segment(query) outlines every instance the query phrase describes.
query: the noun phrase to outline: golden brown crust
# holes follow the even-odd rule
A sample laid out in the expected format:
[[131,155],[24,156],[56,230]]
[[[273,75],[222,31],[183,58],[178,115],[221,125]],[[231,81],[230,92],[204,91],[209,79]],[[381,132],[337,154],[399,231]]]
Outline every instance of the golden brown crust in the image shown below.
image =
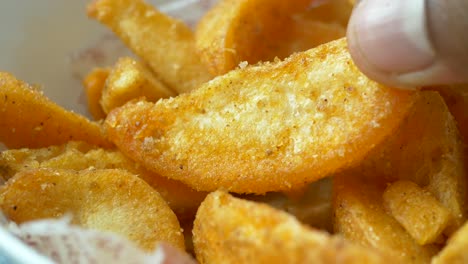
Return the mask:
[[178,181],[168,179],[147,170],[138,164],[123,155],[120,151],[111,149],[104,149],[81,142],[68,142],[67,144],[59,146],[53,146],[41,149],[24,149],[10,150],[0,153],[0,177],[7,180],[19,172],[31,169],[41,168],[83,170],[91,168],[100,169],[123,169],[140,177],[156,190],[165,200],[181,221],[193,218],[198,207],[206,195],[206,193],[196,191]]
[[428,263],[433,255],[439,250],[437,246],[432,245],[420,246],[416,242],[403,228],[397,221],[385,212],[382,200],[382,196],[385,186],[385,182],[380,182],[376,179],[372,180],[361,178],[359,174],[345,174],[333,179],[334,184],[333,189],[334,194],[333,205],[335,218],[334,223],[336,233],[342,235],[347,239],[368,247],[371,247],[395,258],[397,263]]
[[109,75],[109,69],[105,68],[95,68],[87,75],[83,81],[83,86],[84,86],[87,97],[88,110],[92,117],[96,120],[100,120],[105,118],[106,114],[103,110],[100,104],[101,97],[105,86],[106,80]]
[[105,86],[102,92],[102,96],[100,100],[100,104],[104,112],[108,113],[113,109],[120,106],[133,99],[144,97],[149,101],[154,102],[162,98],[166,98],[177,95],[168,88],[154,76],[152,72],[142,63],[128,57],[124,57],[119,59],[111,70]]
[[451,233],[463,224],[466,219],[467,179],[464,163],[463,149],[455,121],[448,110],[442,98],[435,92],[420,92],[420,98],[415,104],[410,113],[395,132],[379,146],[374,149],[361,163],[354,174],[358,174],[370,178],[384,178],[388,182],[399,180],[411,180],[421,187],[426,188],[451,212],[453,217],[446,233]]
[[412,181],[401,180],[390,184],[385,190],[383,194],[383,200],[384,206],[392,217],[396,219],[415,240],[421,245],[429,244],[440,241],[440,236],[447,226],[452,217],[450,211],[445,207],[428,191],[420,187]]
[[330,236],[324,232],[311,229],[302,225],[293,217],[283,212],[263,204],[251,202],[235,198],[226,193],[218,191],[210,194],[199,208],[193,229],[195,250],[198,261],[203,264],[218,263],[250,263],[253,259],[257,263],[384,263],[390,259],[386,258],[374,251],[346,242],[340,237]]
[[105,122],[109,137],[123,152],[148,168],[164,176],[179,180],[198,190],[215,190],[219,188],[242,193],[260,193],[295,188],[324,177],[335,171],[358,163],[375,146],[394,130],[406,115],[417,96],[410,92],[385,87],[369,80],[354,66],[346,48],[346,40],[342,39],[308,51],[294,55],[282,62],[264,64],[232,71],[211,81],[192,93],[165,100],[160,100],[156,104],[145,102],[133,102],[111,112]]
[[122,235],[133,241],[142,248],[149,251],[154,249],[159,242],[166,242],[180,249],[184,249],[184,241],[177,218],[159,194],[143,181],[134,175],[122,170],[90,170],[78,172],[69,170],[34,169],[19,173],[0,189],[0,207],[7,217],[17,223],[46,218],[58,218],[71,213],[73,223],[84,227],[111,232]]
[[101,125],[71,111],[69,111],[59,106],[44,96],[42,92],[17,79],[9,73],[0,72],[0,141],[10,148],[14,148],[27,147],[32,148],[63,144],[71,140],[82,140],[99,146],[106,147],[112,146],[105,136],[102,130]]
[[88,7],[88,16],[94,18],[107,26],[119,36],[127,46],[147,63],[160,80],[167,84],[169,88],[180,93],[191,91],[203,83],[211,79],[211,75],[201,62],[195,51],[193,32],[182,22],[161,13],[152,6],[141,0],[95,0]]
[[[315,14],[305,15],[310,7],[310,0],[289,1],[275,0],[225,0],[217,3],[199,22],[195,31],[196,47],[203,61],[214,75],[221,75],[237,67],[241,62],[246,61],[253,65],[261,61],[271,61],[276,57],[282,59],[296,52],[306,50],[329,41],[344,37],[346,31],[342,25],[334,23],[325,23]],[[332,11],[328,11],[329,15],[335,15]],[[324,4],[328,7],[332,4]]]

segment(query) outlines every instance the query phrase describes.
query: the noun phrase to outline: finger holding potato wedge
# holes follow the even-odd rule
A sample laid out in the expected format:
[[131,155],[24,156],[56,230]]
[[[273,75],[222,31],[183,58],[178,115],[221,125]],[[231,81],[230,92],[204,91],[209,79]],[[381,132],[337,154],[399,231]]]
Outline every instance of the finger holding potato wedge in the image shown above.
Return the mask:
[[235,198],[224,192],[218,191],[209,194],[198,210],[193,232],[194,236],[194,245],[197,259],[201,264],[220,263],[251,263],[254,259],[256,263],[384,263],[392,258],[387,258],[375,251],[346,242],[342,238],[329,235],[322,231],[314,230],[302,225],[292,216],[266,205]]
[[180,249],[184,249],[184,242],[179,223],[175,215],[158,193],[142,180],[127,171],[121,170],[91,170],[78,172],[70,170],[36,169],[21,172],[7,182],[0,190],[0,207],[7,217],[17,223],[39,219],[54,218],[59,218],[68,214],[72,215],[72,223],[87,228],[112,232],[128,238],[143,249],[151,251],[161,242],[166,242]]
[[110,72],[101,95],[100,104],[106,114],[110,112],[113,109],[120,106],[133,99],[144,97],[149,101],[156,101],[161,98],[165,98],[177,95],[173,91],[169,89],[153,75],[153,73],[142,63],[128,57],[124,57],[119,59]]
[[45,97],[41,91],[17,79],[9,73],[0,72],[0,142],[4,143],[8,148],[14,148],[27,147],[32,148],[63,144],[71,140],[80,140],[104,147],[111,147],[112,145],[105,136],[99,123],[93,122],[82,116],[67,110],[59,106]]
[[270,61],[277,57],[283,59],[295,52],[309,49],[319,45],[345,36],[345,28],[337,23],[329,23],[313,19],[314,15],[300,16],[309,10],[314,1],[307,0],[284,1],[280,0],[221,0],[199,21],[195,32],[196,46],[203,61],[214,75],[221,75],[235,68],[243,61],[253,64],[262,61]]
[[187,219],[193,219],[198,206],[207,194],[203,192],[197,192],[185,185],[179,182],[165,178],[155,173],[149,172],[144,168],[123,155],[120,151],[112,149],[104,149],[82,142],[68,142],[67,144],[58,146],[53,146],[41,149],[18,149],[5,151],[0,154],[0,175],[4,180],[8,180],[18,173],[27,170],[40,168],[61,169],[76,170],[78,171],[92,168],[97,169],[122,169],[134,174],[141,178],[157,191],[165,200],[181,221]]
[[163,176],[182,181],[196,190],[212,191],[220,188],[239,193],[260,193],[289,190],[324,177],[337,170],[357,164],[373,147],[377,145],[398,127],[417,98],[417,94],[382,86],[366,78],[354,65],[347,51],[345,38],[293,56],[284,61],[259,65],[236,70],[216,78],[189,94],[180,95],[175,98],[160,100],[156,103],[142,102],[129,103],[111,112],[105,122],[107,134],[121,151],[149,169]]
[[195,50],[194,35],[190,28],[182,22],[166,15],[161,13],[152,6],[141,0],[94,0],[88,7],[88,16],[97,20],[108,27],[119,36],[126,45],[137,55],[150,66],[153,71],[157,76],[161,80],[171,89],[180,93],[188,92],[196,88],[201,84],[211,79],[211,75],[201,62]]

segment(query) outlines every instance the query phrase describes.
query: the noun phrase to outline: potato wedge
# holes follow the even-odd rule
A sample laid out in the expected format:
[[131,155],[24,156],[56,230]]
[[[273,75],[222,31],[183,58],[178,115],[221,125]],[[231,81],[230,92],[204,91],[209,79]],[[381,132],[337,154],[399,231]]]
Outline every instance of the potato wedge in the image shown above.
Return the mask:
[[244,195],[239,197],[252,201],[265,203],[273,207],[286,212],[294,216],[302,223],[313,228],[325,230],[329,232],[333,232],[331,197],[332,199],[332,182],[330,178],[326,178],[310,184],[299,191],[294,191],[294,193],[277,193],[279,192],[267,193],[264,195]]
[[429,192],[421,188],[416,184],[410,181],[396,181],[386,188],[383,194],[383,200],[384,206],[389,212],[405,229],[420,245],[430,244],[436,242],[443,231],[448,225],[451,215],[450,211],[446,208]]
[[293,56],[284,61],[236,70],[213,80],[191,93],[153,103],[145,102],[129,103],[111,112],[105,122],[109,137],[124,153],[151,170],[170,178],[182,181],[197,190],[213,191],[220,188],[238,193],[259,193],[294,189],[324,177],[335,171],[358,163],[376,145],[393,132],[407,114],[417,96],[415,93],[385,87],[369,80],[354,66],[346,48],[346,41],[342,39]]
[[454,264],[459,264],[468,263],[468,250],[467,252],[468,244],[468,223],[465,223],[457,232],[452,235],[448,241],[446,246],[434,257],[432,263],[435,264],[445,264],[449,263]]
[[181,221],[187,219],[193,219],[198,207],[207,194],[203,192],[197,192],[183,184],[179,182],[162,177],[145,169],[125,156],[119,150],[104,149],[93,146],[83,142],[71,142],[60,146],[53,146],[41,149],[23,149],[3,151],[0,155],[0,175],[5,181],[12,177],[17,173],[31,169],[41,168],[83,170],[91,168],[100,169],[122,169],[139,176],[157,191],[165,200]]
[[121,170],[91,170],[78,172],[70,170],[35,169],[19,173],[0,189],[0,207],[7,217],[17,223],[46,218],[59,218],[70,213],[72,217],[72,223],[83,227],[116,233],[128,238],[145,250],[153,250],[159,242],[166,242],[184,250],[184,242],[179,223],[175,215],[158,193],[142,180],[127,171]]
[[203,61],[214,75],[221,75],[235,68],[243,61],[254,64],[260,61],[271,61],[276,57],[283,59],[295,52],[309,49],[323,43],[343,37],[345,33],[344,27],[338,24],[327,24],[318,20],[312,20],[313,16],[299,16],[310,8],[312,1],[308,0],[289,1],[275,0],[221,0],[199,21],[195,32],[196,46]]
[[201,62],[196,52],[195,47],[194,34],[185,24],[180,21],[161,13],[152,6],[141,0],[94,0],[88,7],[88,16],[94,18],[111,29],[115,34],[119,36],[128,47],[144,61],[149,65],[158,78],[168,85],[169,88],[180,93],[191,91],[212,78],[212,76]]
[[394,218],[387,214],[383,206],[382,195],[385,187],[385,183],[377,182],[377,179],[370,179],[360,178],[359,175],[346,174],[335,177],[333,181],[334,185],[334,195],[333,204],[335,220],[334,221],[335,231],[351,241],[374,248],[397,259],[396,263],[428,263],[433,255],[437,253],[438,249],[435,245],[428,245],[424,246],[418,245],[415,241]]
[[166,98],[177,94],[168,88],[156,78],[144,64],[128,57],[124,57],[119,59],[115,66],[111,70],[101,97],[100,104],[106,114],[110,112],[113,109],[120,106],[133,99],[144,97],[149,101],[154,102],[161,98]]
[[462,138],[466,145],[468,145],[468,84],[462,84],[460,85],[433,87],[431,89],[438,91],[444,99],[451,113],[457,122],[457,126],[460,132]]
[[198,210],[193,232],[194,236],[194,245],[197,259],[201,264],[218,263],[384,263],[389,259],[371,250],[346,242],[339,237],[330,236],[324,232],[312,229],[302,225],[292,216],[266,205],[235,198],[224,192],[218,191],[208,195]]
[[467,177],[464,165],[463,148],[455,122],[443,100],[437,92],[421,92],[421,98],[415,105],[411,113],[396,132],[381,145],[374,149],[359,166],[359,174],[372,178],[373,177],[385,178],[390,182],[398,180],[409,180],[430,191],[452,214],[452,220],[446,232],[451,233],[466,220],[466,195]]
[[106,68],[95,68],[87,75],[83,81],[83,86],[84,86],[87,98],[88,110],[93,118],[96,120],[100,120],[105,118],[106,114],[103,110],[100,104],[101,97],[105,86],[106,80],[109,75],[110,70]]
[[112,146],[103,133],[100,124],[93,122],[82,116],[72,112],[68,111],[54,103],[44,96],[41,91],[17,79],[9,73],[0,72],[0,142],[4,143],[8,148],[14,148],[27,147],[31,148],[52,146],[65,143],[70,140],[82,140],[99,146],[106,147]]

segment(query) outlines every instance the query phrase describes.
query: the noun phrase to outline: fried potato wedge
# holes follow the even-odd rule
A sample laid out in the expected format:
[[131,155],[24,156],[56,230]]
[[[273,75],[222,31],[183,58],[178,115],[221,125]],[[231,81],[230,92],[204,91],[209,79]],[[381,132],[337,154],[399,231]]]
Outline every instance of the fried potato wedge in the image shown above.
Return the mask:
[[421,92],[421,96],[411,112],[397,131],[380,146],[376,147],[359,166],[357,174],[370,177],[386,178],[390,182],[398,180],[410,180],[427,189],[450,211],[453,217],[447,232],[452,232],[466,220],[466,195],[467,177],[464,164],[463,146],[454,120],[443,100],[437,92]]
[[333,200],[334,216],[334,226],[337,233],[342,235],[349,240],[367,246],[372,247],[394,257],[398,260],[396,263],[428,263],[433,255],[437,254],[438,248],[433,245],[420,246],[396,220],[385,212],[382,199],[382,194],[385,188],[385,183],[373,182],[368,179],[359,177],[359,175],[348,175],[340,175],[334,178],[334,196]]
[[423,245],[437,242],[442,232],[448,225],[451,215],[450,211],[446,208],[429,192],[421,188],[416,184],[410,181],[396,181],[386,188],[383,194],[383,200],[384,206],[390,213],[405,229],[420,245]]
[[451,236],[446,245],[437,256],[434,257],[432,263],[435,264],[445,264],[449,263],[454,264],[459,264],[468,263],[468,250],[467,252],[468,244],[468,223],[465,223],[458,231]]
[[197,190],[213,191],[220,188],[239,193],[259,193],[294,189],[324,177],[335,171],[358,163],[374,147],[397,128],[407,114],[417,96],[415,93],[385,87],[365,78],[353,64],[346,47],[346,41],[342,39],[293,56],[282,62],[270,63],[236,70],[212,80],[195,91],[170,99],[160,100],[156,104],[142,101],[129,103],[111,112],[105,122],[109,137],[124,153],[151,170],[170,178],[182,181]]
[[119,59],[115,66],[112,68],[103,91],[100,103],[105,113],[107,114],[113,109],[120,106],[133,99],[144,97],[149,101],[156,101],[161,98],[165,98],[176,95],[176,93],[169,89],[153,75],[153,73],[142,63],[128,57],[124,57]]
[[312,229],[302,225],[292,216],[266,205],[235,198],[224,192],[219,191],[209,194],[198,210],[193,232],[194,236],[194,245],[197,259],[201,264],[218,263],[348,263],[384,263],[389,260],[376,252],[344,241],[341,237],[330,236],[324,232]]
[[263,195],[243,195],[239,197],[252,201],[265,203],[273,207],[286,212],[294,216],[302,223],[315,228],[325,230],[329,232],[333,232],[331,197],[332,199],[332,182],[330,178],[326,178],[310,184],[299,191],[295,191],[294,193],[282,193],[274,192]]
[[93,18],[107,26],[117,35],[121,38],[123,42],[149,65],[158,78],[168,85],[169,88],[180,93],[191,91],[212,78],[212,76],[201,62],[196,52],[194,36],[193,32],[182,22],[161,13],[152,6],[141,0],[94,0],[88,7],[88,16]]
[[199,21],[195,32],[196,46],[203,61],[214,75],[221,75],[237,67],[240,62],[246,61],[252,64],[262,61],[270,61],[277,57],[282,59],[290,55],[294,52],[306,50],[326,42],[345,36],[345,28],[338,24],[329,24],[311,19],[314,16],[298,16],[310,8],[311,0],[284,1],[280,0],[221,0]]
[[468,84],[462,84],[460,85],[446,86],[434,87],[430,88],[439,92],[444,99],[451,113],[457,122],[457,125],[462,138],[466,145],[468,145]]
[[178,181],[167,179],[145,169],[125,156],[119,150],[104,149],[93,146],[83,142],[70,142],[64,145],[51,147],[40,149],[23,149],[3,151],[0,155],[0,176],[5,180],[7,180],[15,175],[15,174],[26,170],[40,168],[83,170],[92,168],[97,169],[123,169],[137,175],[145,181],[157,191],[165,200],[181,221],[187,219],[193,219],[198,207],[207,194],[203,192],[197,192]]
[[66,143],[70,140],[82,140],[99,146],[108,147],[112,146],[103,133],[100,124],[93,122],[82,116],[64,109],[51,101],[43,95],[41,91],[17,79],[9,73],[0,72],[0,142],[4,143],[8,148],[14,148],[27,147],[31,148],[44,147]]
[[93,118],[96,120],[100,120],[105,118],[106,114],[103,110],[100,103],[101,98],[105,85],[107,77],[108,78],[110,70],[106,68],[95,68],[87,75],[83,81],[83,86],[84,86],[87,98],[88,110]]
[[59,218],[67,214],[72,214],[72,223],[87,228],[108,231],[124,236],[133,241],[142,248],[149,251],[155,248],[159,242],[166,242],[184,250],[184,240],[179,223],[175,215],[158,193],[142,180],[127,171],[121,170],[90,170],[78,172],[70,170],[37,169],[20,172],[0,189],[0,207],[7,217],[17,223],[46,218]]

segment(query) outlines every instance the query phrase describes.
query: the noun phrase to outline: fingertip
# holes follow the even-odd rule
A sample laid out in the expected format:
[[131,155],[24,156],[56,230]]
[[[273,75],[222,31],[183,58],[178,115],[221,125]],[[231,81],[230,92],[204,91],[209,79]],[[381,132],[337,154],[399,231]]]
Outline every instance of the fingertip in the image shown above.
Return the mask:
[[461,80],[438,57],[432,45],[427,29],[426,2],[422,0],[362,0],[356,6],[348,25],[347,35],[349,51],[357,67],[370,78],[383,84],[400,88],[409,89],[425,85],[445,84]]

